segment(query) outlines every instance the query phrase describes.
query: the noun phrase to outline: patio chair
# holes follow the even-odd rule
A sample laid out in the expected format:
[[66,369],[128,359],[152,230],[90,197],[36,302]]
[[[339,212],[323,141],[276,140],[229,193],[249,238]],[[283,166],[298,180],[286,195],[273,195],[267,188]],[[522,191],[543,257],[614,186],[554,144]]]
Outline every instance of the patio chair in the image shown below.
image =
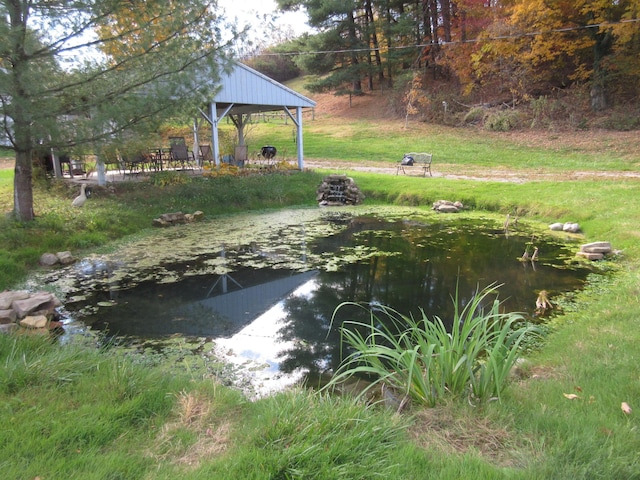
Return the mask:
[[181,169],[189,168],[193,169],[195,165],[195,158],[193,152],[189,151],[186,145],[175,144],[171,146],[171,160],[174,166],[175,167],[180,166]]
[[86,163],[83,158],[73,158],[69,160],[70,174],[72,178],[77,175],[82,176],[87,174]]
[[212,164],[214,163],[213,152],[210,145],[200,145],[199,147],[200,153],[199,157],[201,166],[202,164],[203,166],[205,162],[209,162],[207,163]]
[[123,169],[123,165],[121,159],[120,159],[117,151],[113,150],[114,151],[103,152],[103,161],[105,168],[105,173],[108,173],[110,171],[117,170],[120,174]]
[[69,176],[73,179],[73,173],[71,165],[71,160],[68,154],[63,154],[58,156],[61,168],[62,174],[63,175],[64,175],[65,167],[67,168]]

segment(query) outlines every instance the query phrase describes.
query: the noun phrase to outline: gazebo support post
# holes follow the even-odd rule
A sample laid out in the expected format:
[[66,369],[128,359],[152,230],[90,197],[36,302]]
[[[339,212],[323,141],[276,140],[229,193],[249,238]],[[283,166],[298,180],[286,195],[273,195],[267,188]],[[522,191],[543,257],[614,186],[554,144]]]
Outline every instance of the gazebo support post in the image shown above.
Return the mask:
[[62,178],[63,174],[59,157],[56,153],[53,148],[51,150],[50,149],[53,166],[54,172],[54,176],[57,178]]
[[216,102],[211,102],[210,109],[210,120],[212,128],[212,140],[213,148],[214,162],[217,168],[219,166],[220,150],[219,140],[218,133],[218,122],[216,106]]
[[296,116],[294,117],[288,107],[285,106],[284,109],[289,118],[293,121],[297,128],[296,140],[298,167],[301,172],[304,168],[303,149],[303,128],[302,111],[302,107],[296,107]]
[[302,107],[297,106],[296,111],[296,116],[298,120],[296,124],[297,128],[297,138],[296,143],[297,149],[298,167],[301,172],[304,168],[303,149],[303,116]]
[[225,110],[219,118],[217,115],[217,105],[215,101],[210,103],[210,111],[209,118],[205,117],[207,121],[211,124],[212,128],[212,139],[214,160],[217,168],[220,164],[220,148],[218,132],[218,125],[219,121],[223,119],[228,113],[235,104],[230,104]]
[[193,153],[197,164],[199,168],[203,168],[202,159],[200,158],[200,154],[199,145],[200,145],[198,132],[200,124],[200,119],[195,116],[193,126],[193,136],[194,140],[193,147]]

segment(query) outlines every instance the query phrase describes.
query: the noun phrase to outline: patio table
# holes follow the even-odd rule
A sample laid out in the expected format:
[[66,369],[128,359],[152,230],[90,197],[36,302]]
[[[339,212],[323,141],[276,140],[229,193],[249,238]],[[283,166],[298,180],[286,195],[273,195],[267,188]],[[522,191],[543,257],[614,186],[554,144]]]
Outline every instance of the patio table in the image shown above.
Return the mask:
[[162,147],[150,149],[150,163],[155,171],[163,171],[165,166],[169,161],[171,159],[170,150]]

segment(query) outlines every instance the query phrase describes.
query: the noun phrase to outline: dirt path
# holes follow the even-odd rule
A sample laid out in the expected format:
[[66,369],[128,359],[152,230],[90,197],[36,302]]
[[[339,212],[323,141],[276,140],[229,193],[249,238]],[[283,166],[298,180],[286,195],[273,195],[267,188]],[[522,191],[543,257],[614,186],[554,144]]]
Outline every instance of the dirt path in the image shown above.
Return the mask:
[[[434,164],[432,168],[432,176],[436,178],[458,179],[484,181],[494,181],[510,183],[523,183],[533,181],[560,181],[630,179],[640,180],[640,172],[634,172],[610,171],[606,172],[588,171],[566,172],[547,172],[537,169],[528,171],[509,169],[488,169],[466,165],[464,174],[457,173],[461,167],[451,164]],[[357,171],[393,175],[397,175],[397,167],[386,162],[365,161],[357,162],[343,162],[334,160],[318,159],[305,159],[305,168],[334,170],[338,173],[350,171]],[[0,158],[0,169],[14,169],[14,159]],[[422,170],[418,168],[413,171],[408,171],[407,175],[414,176],[422,176]]]
[[[510,183],[523,183],[533,181],[559,181],[633,179],[640,180],[640,172],[606,171],[608,172],[588,171],[560,172],[546,172],[539,169],[526,171],[510,169],[492,169],[482,168],[466,165],[464,174],[457,173],[461,167],[451,164],[444,164],[438,165],[434,163],[432,167],[432,176],[438,178],[505,182]],[[397,167],[385,162],[342,162],[331,160],[305,159],[305,167],[313,169],[326,169],[339,171],[358,171],[393,175],[397,175]],[[422,176],[422,170],[418,168],[407,174],[413,176]]]

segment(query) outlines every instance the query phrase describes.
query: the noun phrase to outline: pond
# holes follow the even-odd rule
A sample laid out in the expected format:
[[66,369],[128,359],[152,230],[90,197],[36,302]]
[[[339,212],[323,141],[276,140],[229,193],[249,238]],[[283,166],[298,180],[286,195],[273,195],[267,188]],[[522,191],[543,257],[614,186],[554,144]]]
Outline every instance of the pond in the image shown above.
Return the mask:
[[[68,332],[90,330],[142,341],[177,336],[212,339],[216,353],[230,363],[239,365],[265,393],[309,375],[316,375],[336,368],[340,361],[339,324],[369,313],[354,306],[343,306],[331,323],[336,307],[347,301],[369,306],[386,305],[404,314],[438,316],[446,321],[452,317],[452,298],[457,293],[460,303],[465,305],[476,291],[492,284],[500,284],[499,297],[504,311],[519,311],[534,320],[536,295],[543,289],[552,297],[582,288],[591,269],[572,264],[577,245],[543,230],[534,235],[522,220],[517,229],[505,233],[501,219],[439,214],[427,210],[390,208],[374,210],[359,207],[332,209],[306,209],[228,217],[154,231],[140,239],[121,244],[115,251],[86,258],[70,267],[47,274],[41,281],[52,285],[65,299]],[[537,262],[522,262],[519,257],[534,246],[540,248]]]

